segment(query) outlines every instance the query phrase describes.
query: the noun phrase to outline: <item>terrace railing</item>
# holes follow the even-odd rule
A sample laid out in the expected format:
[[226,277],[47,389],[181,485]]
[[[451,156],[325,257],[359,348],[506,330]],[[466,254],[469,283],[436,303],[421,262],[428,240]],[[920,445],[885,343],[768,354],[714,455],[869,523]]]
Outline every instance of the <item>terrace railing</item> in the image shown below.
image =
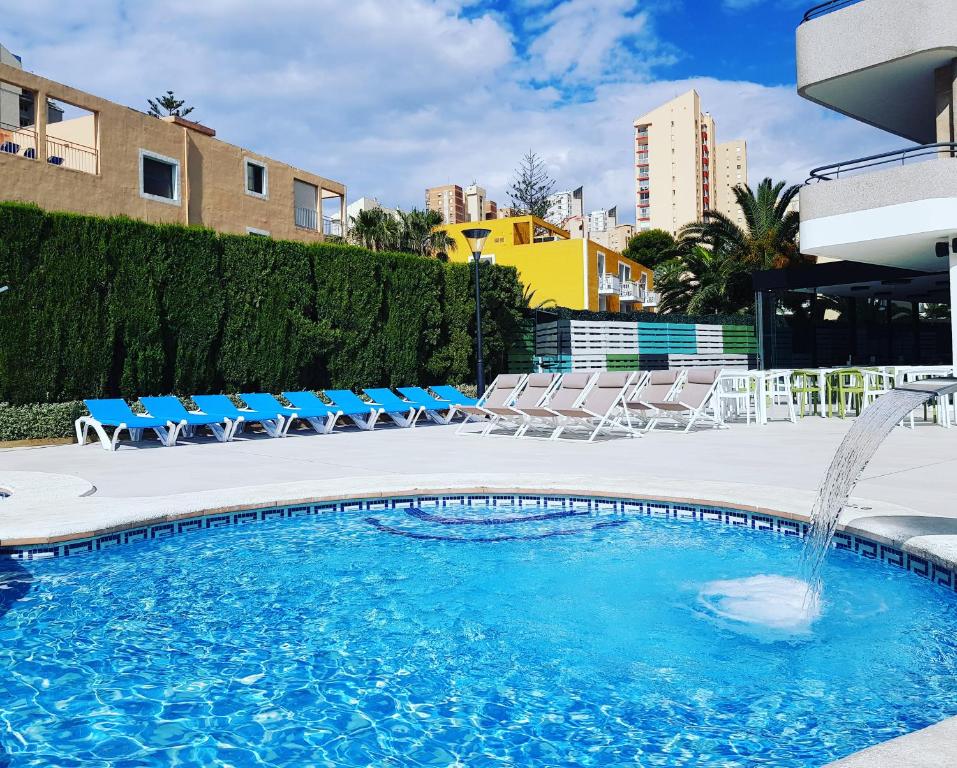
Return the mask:
[[816,168],[811,171],[806,183],[813,183],[836,180],[844,176],[854,175],[868,172],[872,169],[892,165],[901,165],[932,160],[957,158],[957,143],[944,142],[919,146],[858,158]]
[[47,162],[52,165],[92,174],[98,174],[98,153],[96,149],[76,142],[66,141],[48,136],[46,141],[47,153]]
[[36,159],[38,146],[36,130],[32,127],[23,128],[5,123],[0,123],[0,153],[19,156],[28,159]]
[[318,213],[315,209],[295,207],[295,225],[298,227],[318,231]]
[[822,3],[811,8],[805,12],[801,24],[805,23],[814,19],[855,4],[863,0],[829,0],[829,2]]
[[599,281],[599,293],[604,295],[611,294],[616,294],[619,290],[619,278],[615,275],[607,273],[600,276]]

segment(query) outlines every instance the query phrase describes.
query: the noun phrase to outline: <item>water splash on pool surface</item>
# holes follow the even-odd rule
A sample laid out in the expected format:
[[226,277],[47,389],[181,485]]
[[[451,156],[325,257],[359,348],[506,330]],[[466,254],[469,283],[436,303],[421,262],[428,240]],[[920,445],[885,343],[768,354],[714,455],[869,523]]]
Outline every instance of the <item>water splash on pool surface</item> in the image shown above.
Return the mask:
[[822,615],[819,595],[813,593],[809,600],[808,582],[796,578],[763,574],[740,579],[712,581],[704,585],[698,595],[699,601],[710,614],[740,629],[759,628],[786,634],[801,635],[810,633],[813,623]]

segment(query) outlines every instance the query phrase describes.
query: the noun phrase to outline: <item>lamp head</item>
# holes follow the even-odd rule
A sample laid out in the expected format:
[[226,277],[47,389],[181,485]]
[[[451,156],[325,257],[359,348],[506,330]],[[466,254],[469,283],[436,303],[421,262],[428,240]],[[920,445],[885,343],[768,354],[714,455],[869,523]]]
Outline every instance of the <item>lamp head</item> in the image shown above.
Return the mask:
[[0,286],[0,294],[4,293],[10,289],[10,285],[4,285]]
[[462,231],[462,235],[466,239],[473,254],[480,254],[484,246],[487,237],[491,234],[491,230],[484,228],[471,228]]

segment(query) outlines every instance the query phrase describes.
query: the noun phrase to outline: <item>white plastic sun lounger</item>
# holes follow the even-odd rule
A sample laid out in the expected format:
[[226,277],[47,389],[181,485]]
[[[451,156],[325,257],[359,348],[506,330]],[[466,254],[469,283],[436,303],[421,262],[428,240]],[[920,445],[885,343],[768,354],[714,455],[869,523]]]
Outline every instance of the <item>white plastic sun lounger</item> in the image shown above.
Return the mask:
[[455,433],[460,434],[465,425],[473,421],[483,421],[494,418],[495,414],[488,410],[489,407],[502,407],[511,404],[525,382],[527,378],[527,374],[500,374],[491,384],[475,405],[457,405],[458,412],[463,414],[464,418]]
[[624,402],[624,407],[630,416],[648,427],[658,410],[651,402],[670,402],[683,382],[686,374],[685,369],[652,370],[645,378],[644,384],[634,387],[632,393]]
[[502,426],[512,425],[516,428],[512,435],[519,436],[524,430],[528,418],[523,409],[542,405],[546,400],[560,379],[559,374],[541,373],[535,373],[528,376],[522,389],[511,404],[502,406],[486,405],[485,410],[492,414],[488,424],[483,434],[490,434],[492,430]]
[[720,415],[714,396],[721,371],[721,368],[692,368],[688,370],[684,385],[675,393],[670,401],[648,402],[656,411],[647,428],[648,430],[655,429],[661,420],[671,420],[679,426],[684,426],[684,432],[690,431],[695,424],[703,420],[711,423],[713,427],[721,427]]
[[525,418],[524,423],[516,433],[516,437],[526,436],[529,432],[537,427],[547,430],[547,436],[552,436],[563,417],[559,411],[563,409],[571,409],[580,405],[591,386],[598,377],[598,373],[567,373],[562,376],[558,386],[552,389],[543,403],[536,406],[519,408]]
[[[588,442],[593,442],[602,431],[610,432],[619,427],[628,435],[635,436],[641,434],[632,428],[627,411],[623,407],[624,396],[636,376],[635,372],[615,372],[603,371],[598,375],[580,404],[571,408],[553,408],[564,418],[551,437],[556,440],[566,429],[580,427],[589,430]],[[624,421],[623,425],[616,416],[623,416]]]

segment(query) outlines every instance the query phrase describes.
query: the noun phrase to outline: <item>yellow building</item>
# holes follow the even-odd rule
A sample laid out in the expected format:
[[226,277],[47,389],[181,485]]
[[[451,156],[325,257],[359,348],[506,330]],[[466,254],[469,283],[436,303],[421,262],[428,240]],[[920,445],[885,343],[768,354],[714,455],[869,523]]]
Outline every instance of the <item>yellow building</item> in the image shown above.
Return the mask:
[[343,233],[346,187],[342,184],[217,139],[211,128],[177,117],[159,119],[0,62],[0,200],[32,202],[44,208],[100,216],[124,215],[153,223],[198,225],[229,233],[265,235],[308,242]]
[[572,309],[615,312],[646,308],[651,302],[653,272],[642,265],[588,239],[572,239],[566,231],[532,215],[506,218],[444,226],[440,228],[454,236],[457,247],[448,253],[450,261],[465,262],[471,258],[468,244],[462,234],[463,230],[478,226],[491,230],[483,251],[482,260],[505,266],[514,266],[518,271],[521,282],[535,293],[535,302],[551,300],[560,306]]

